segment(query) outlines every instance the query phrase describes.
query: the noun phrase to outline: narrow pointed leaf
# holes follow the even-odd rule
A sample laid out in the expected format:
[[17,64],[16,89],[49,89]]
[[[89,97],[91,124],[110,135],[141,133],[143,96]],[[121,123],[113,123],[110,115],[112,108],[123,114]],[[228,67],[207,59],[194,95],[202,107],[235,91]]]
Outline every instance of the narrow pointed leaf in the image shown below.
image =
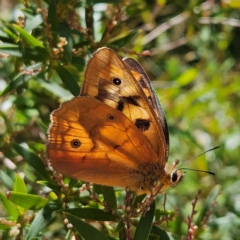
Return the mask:
[[0,171],[0,178],[2,183],[9,189],[13,189],[14,184],[13,180],[5,171],[1,170]]
[[18,35],[15,31],[14,29],[13,31],[12,25],[6,22],[4,23],[5,27],[3,27],[0,29],[4,31],[0,32],[3,33],[3,37],[6,38],[10,38],[13,42],[17,42],[19,40],[19,36]]
[[51,26],[51,30],[57,32],[58,30],[58,23],[57,8],[57,4],[56,0],[51,0],[49,1],[48,18],[48,22]]
[[179,240],[182,238],[175,238],[172,236],[167,232],[161,228],[156,226],[153,226],[151,232],[152,233],[155,235],[156,235],[161,238],[158,239],[165,240]]
[[125,226],[123,219],[118,223],[116,230],[114,231],[118,232],[122,230]]
[[155,207],[155,201],[153,201],[150,207],[150,210],[146,212],[146,214],[141,216],[140,220],[135,232],[133,240],[147,240],[152,227],[153,217],[154,219]]
[[12,202],[21,207],[25,209],[35,209],[35,210],[39,209],[43,207],[48,203],[48,199],[37,195],[23,193],[19,192],[11,191],[9,192],[8,193],[8,199]]
[[33,36],[31,35],[25,30],[19,26],[15,24],[13,24],[13,27],[19,32],[21,37],[29,44],[29,46],[33,47],[37,47],[44,48],[43,44],[41,43],[43,42],[41,42]]
[[[0,95],[1,96],[2,96],[10,92],[11,91],[15,90],[19,87],[26,83],[27,82],[34,77],[32,76],[34,75],[27,75],[23,73],[18,74],[15,78],[14,78],[12,82],[10,82],[8,86],[4,89]],[[38,64],[35,64],[27,68],[26,71],[33,70],[31,69],[36,69],[41,67],[41,63],[36,63]]]
[[18,45],[14,44],[8,44],[10,43],[6,44],[2,43],[1,45],[0,43],[0,52],[11,55],[12,56],[18,57],[22,57],[22,54],[20,50]]
[[33,48],[25,47],[21,49],[22,54],[22,58],[25,60],[33,60],[37,62],[44,62],[48,60],[49,56],[49,54],[46,48],[38,48],[40,47]]
[[102,185],[94,184],[93,183],[93,187],[94,193],[101,194],[102,194]]
[[29,151],[26,149],[15,143],[12,143],[12,144],[14,148],[28,163],[30,165],[45,179],[48,180],[50,180],[50,177],[45,168],[45,166],[41,159],[35,154],[34,153]]
[[56,68],[58,74],[62,81],[69,90],[74,96],[78,96],[80,92],[80,88],[78,84],[77,85],[77,80],[78,80],[76,76],[75,71],[73,71],[73,69],[65,67],[59,64]]
[[13,203],[7,199],[7,198],[0,190],[0,200],[4,206],[9,215],[12,219],[12,220],[16,221],[18,219],[19,213],[17,209]]
[[43,20],[42,15],[39,14],[37,15],[32,19],[30,20],[32,21],[27,22],[27,25],[25,26],[25,30],[29,32],[36,28],[37,27],[42,24]]
[[104,234],[89,224],[85,222],[79,218],[71,214],[67,213],[65,213],[65,214],[69,221],[83,238],[86,240],[109,240]]
[[104,201],[108,202],[107,203],[107,206],[111,209],[116,209],[117,207],[117,202],[115,192],[113,187],[103,186],[102,187],[102,192],[104,197]]
[[45,207],[38,212],[36,217],[34,219],[30,227],[26,240],[30,240],[32,239],[53,219],[54,215],[53,212],[59,207],[53,202],[49,202]]
[[1,96],[2,96],[10,92],[11,91],[15,90],[19,87],[24,84],[29,80],[32,79],[32,76],[23,74],[24,73],[19,73],[21,74],[18,74],[14,80],[7,85],[7,87],[2,91]]
[[108,212],[106,212],[100,209],[90,208],[74,208],[70,209],[65,209],[64,212],[67,212],[77,217],[84,219],[99,221],[114,221],[118,218],[117,217]]
[[14,191],[23,193],[27,193],[27,190],[26,185],[24,181],[19,174],[16,174],[14,185]]
[[53,39],[54,46],[58,45],[57,44],[58,38],[58,28],[59,30],[58,23],[58,18],[57,1],[55,0],[51,0],[49,1],[48,18],[48,23],[49,23],[51,27],[51,31]]

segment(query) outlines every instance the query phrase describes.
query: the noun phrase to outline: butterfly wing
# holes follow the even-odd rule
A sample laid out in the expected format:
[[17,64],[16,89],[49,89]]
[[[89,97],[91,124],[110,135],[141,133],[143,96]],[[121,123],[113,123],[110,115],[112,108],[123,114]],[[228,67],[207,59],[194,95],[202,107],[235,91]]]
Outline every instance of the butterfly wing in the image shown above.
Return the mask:
[[[85,78],[80,95],[83,96],[91,96],[101,101],[111,107],[123,113],[142,133],[150,143],[156,153],[157,153],[162,170],[163,169],[167,160],[168,152],[167,144],[164,132],[162,127],[159,127],[162,123],[155,110],[152,103],[149,100],[140,85],[136,80],[125,63],[122,60],[113,50],[106,48],[100,48],[89,61],[85,71]],[[137,138],[133,137],[134,141]]]
[[77,97],[62,104],[59,109],[55,110],[51,115],[51,125],[49,129],[49,140],[47,148],[48,157],[54,169],[68,176],[83,180],[105,185],[125,187],[128,186],[134,190],[140,188],[149,190],[158,179],[162,173],[157,155],[150,144],[144,136],[130,120],[123,114],[117,110],[94,98],[88,97]]
[[162,128],[165,137],[167,150],[167,156],[169,153],[169,136],[168,127],[164,112],[162,108],[159,100],[151,84],[151,82],[145,71],[139,63],[139,62],[132,58],[124,58],[123,61],[130,71],[140,86],[143,90],[151,106],[155,111],[159,124],[160,122],[159,127]]

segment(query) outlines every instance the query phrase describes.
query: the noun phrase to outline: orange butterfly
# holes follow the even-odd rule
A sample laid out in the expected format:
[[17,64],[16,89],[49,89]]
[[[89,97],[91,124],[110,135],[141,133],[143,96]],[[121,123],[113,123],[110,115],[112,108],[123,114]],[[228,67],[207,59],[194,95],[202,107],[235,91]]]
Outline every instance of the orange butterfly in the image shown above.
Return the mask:
[[169,148],[169,137],[167,123],[164,114],[157,97],[152,88],[149,78],[139,63],[131,58],[121,59],[113,50],[106,48],[100,48],[89,61],[86,68],[84,80],[80,95],[64,103],[51,114],[51,125],[48,132],[49,136],[47,151],[48,156],[54,169],[65,175],[81,180],[109,186],[128,187],[141,193],[156,193],[176,184],[183,178],[184,174],[167,164]]

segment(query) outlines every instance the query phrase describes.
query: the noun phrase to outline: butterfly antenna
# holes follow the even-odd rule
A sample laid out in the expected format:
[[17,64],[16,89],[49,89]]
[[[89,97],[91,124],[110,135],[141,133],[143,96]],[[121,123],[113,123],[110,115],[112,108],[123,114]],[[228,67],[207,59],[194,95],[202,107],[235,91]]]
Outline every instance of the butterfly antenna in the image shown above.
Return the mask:
[[215,173],[209,171],[201,170],[193,169],[189,168],[181,167],[182,165],[187,163],[188,162],[193,160],[207,153],[208,152],[212,151],[221,147],[217,146],[215,147],[214,147],[205,151],[198,155],[184,162],[177,170],[185,169],[186,170],[190,170],[194,171],[207,173],[215,176]]
[[198,172],[202,172],[216,176],[215,175],[215,173],[208,171],[204,170],[200,170],[188,168],[179,168],[176,170],[182,170],[182,169],[194,171]]

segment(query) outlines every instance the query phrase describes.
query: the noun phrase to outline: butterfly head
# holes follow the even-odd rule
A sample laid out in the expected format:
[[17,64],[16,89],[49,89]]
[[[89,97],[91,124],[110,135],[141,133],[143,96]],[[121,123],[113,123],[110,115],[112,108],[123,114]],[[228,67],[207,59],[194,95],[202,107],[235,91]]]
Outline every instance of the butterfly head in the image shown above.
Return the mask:
[[181,166],[177,168],[176,169],[177,164],[178,166],[179,160],[175,160],[173,164],[173,165],[166,164],[165,167],[165,171],[166,175],[165,180],[162,187],[161,191],[162,193],[162,189],[166,189],[170,187],[175,187],[183,178],[185,174],[185,172],[180,171],[183,170],[189,170],[194,171],[201,172],[213,175],[215,175],[214,173],[209,171],[203,170],[192,169],[192,168],[181,167],[185,163],[195,159],[200,156],[208,152],[216,149],[220,147],[217,147],[219,146],[212,148],[200,154],[199,155],[184,162]]
[[180,170],[176,169],[177,170],[173,170],[170,174],[170,187],[175,187],[183,178],[185,174],[185,172],[182,173]]
[[165,171],[165,176],[162,180],[162,186],[161,193],[164,190],[168,189],[170,187],[174,187],[178,185],[178,184],[183,178],[185,174],[185,172],[183,172],[178,169],[176,169],[176,167],[179,162],[179,160],[175,160],[173,164],[171,165],[170,165],[166,163],[164,171]]

